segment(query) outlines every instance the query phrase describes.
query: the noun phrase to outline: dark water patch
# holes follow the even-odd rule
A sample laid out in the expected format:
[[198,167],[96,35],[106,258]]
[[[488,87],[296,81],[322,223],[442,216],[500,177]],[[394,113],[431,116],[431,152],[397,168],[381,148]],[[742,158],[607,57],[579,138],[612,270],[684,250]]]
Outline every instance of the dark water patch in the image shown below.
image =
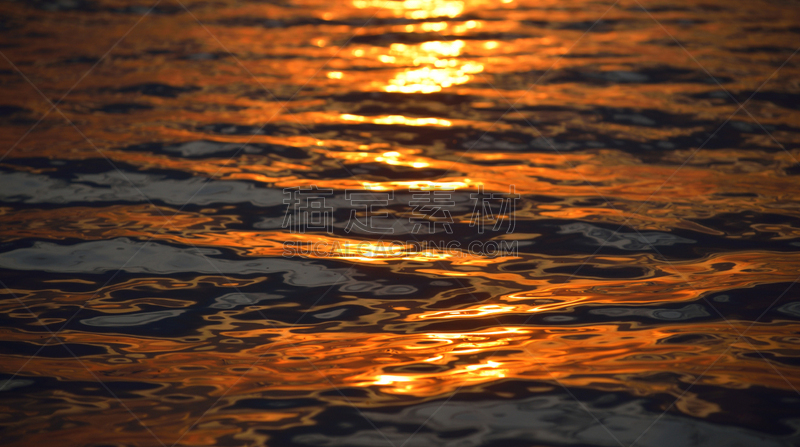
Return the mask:
[[[720,149],[729,149],[733,147],[750,148],[771,152],[783,151],[779,147],[765,146],[748,142],[747,135],[756,131],[750,127],[744,128],[728,123],[722,129],[718,129],[722,123],[710,123],[697,122],[694,124],[707,124],[707,129],[688,134],[655,140],[643,140],[627,138],[623,135],[599,133],[595,131],[590,132],[585,129],[568,127],[566,132],[544,136],[532,130],[528,133],[510,131],[501,133],[497,132],[464,132],[454,133],[451,138],[440,140],[450,149],[467,150],[481,152],[535,153],[540,152],[565,153],[581,151],[586,152],[601,149],[613,149],[633,154],[648,162],[680,165],[683,161],[663,160],[663,154],[670,154],[673,150]],[[663,123],[668,129],[679,122],[661,123],[644,115],[630,114],[618,114],[610,117],[612,122],[638,127],[660,127]],[[519,125],[529,126],[528,121],[518,121]],[[793,143],[786,143],[785,147],[794,149]],[[587,119],[591,122],[598,120],[588,115]],[[535,120],[531,123],[535,126],[542,125]]]
[[720,12],[729,9],[722,6],[711,4],[696,3],[684,6],[682,5],[649,5],[645,7],[641,5],[635,5],[623,8],[621,8],[627,11],[649,13],[674,12]]
[[236,291],[216,298],[210,308],[219,309],[233,309],[238,307],[247,306],[258,304],[264,301],[270,301],[284,298],[284,295],[265,293],[244,293],[240,291]]
[[147,104],[135,103],[116,103],[104,105],[94,110],[110,114],[126,114],[138,111],[151,110],[153,109],[153,106]]
[[170,144],[148,143],[140,145],[126,147],[126,150],[143,151],[158,153],[163,153],[171,156],[192,157],[228,157],[241,154],[257,154],[263,151],[255,145],[247,144],[230,143],[204,140],[198,140],[189,142]]
[[[90,293],[97,290],[102,283],[97,281],[96,278],[83,282],[74,282],[75,274],[54,274],[49,276],[48,280],[52,281],[52,286],[57,288],[65,293]],[[41,279],[25,275],[20,275],[15,270],[0,269],[0,280],[8,287],[12,289],[37,290],[37,285],[41,285]],[[21,239],[16,241],[7,243],[0,244],[0,251],[5,252],[23,248],[29,248],[31,245],[31,241],[27,239]],[[0,301],[8,300],[9,302],[17,300],[9,295],[0,295]],[[76,243],[81,241],[75,240],[67,240],[66,243]],[[0,313],[0,318],[3,318],[2,313]],[[110,280],[111,274],[108,275]]]
[[[800,367],[800,356],[796,355],[783,355],[770,352],[748,352],[740,354],[743,357],[753,359],[760,359],[783,366]],[[800,354],[800,349],[798,352],[792,354]]]
[[608,307],[589,310],[590,314],[612,318],[616,321],[622,319],[627,321],[631,318],[642,317],[649,319],[664,321],[686,321],[686,320],[710,317],[711,315],[705,308],[698,304],[691,304],[680,308],[640,308]]
[[800,302],[796,301],[788,303],[777,308],[777,311],[786,315],[789,315],[793,317],[800,318]]
[[703,219],[691,219],[695,222],[707,228],[721,232],[728,236],[732,236],[759,241],[761,243],[767,242],[778,234],[769,231],[769,227],[781,227],[800,228],[800,218],[782,214],[766,213],[748,210],[734,213],[722,213],[712,217]]
[[709,126],[715,123],[711,121],[698,119],[698,117],[688,114],[676,114],[654,109],[640,109],[601,107],[596,107],[589,110],[590,114],[599,114],[603,121],[650,127],[689,128],[700,126]]
[[17,172],[33,172],[40,171],[49,177],[68,182],[83,174],[103,174],[116,168],[124,172],[144,172],[154,175],[158,175],[178,180],[191,179],[193,175],[184,171],[168,169],[162,169],[155,167],[148,169],[142,169],[138,166],[121,161],[113,161],[113,165],[106,159],[98,155],[97,157],[91,157],[80,159],[63,159],[40,157],[25,157],[15,158],[12,166],[0,166],[0,173]]
[[256,154],[269,155],[296,160],[308,159],[310,155],[307,150],[297,147],[258,143],[236,143],[207,140],[196,140],[195,141],[168,143],[147,143],[125,147],[124,150],[149,152],[154,153],[162,153],[167,155],[197,158],[206,157],[231,157],[239,155]]
[[800,164],[795,164],[791,166],[784,169],[785,174],[791,176],[793,176],[800,175]]
[[505,271],[514,272],[525,272],[538,270],[540,263],[535,263],[524,262],[520,263],[507,263],[501,266],[501,270]]
[[[697,150],[701,149],[708,150],[737,148],[758,150],[767,153],[783,152],[783,148],[773,145],[764,145],[753,141],[747,134],[758,133],[763,134],[763,130],[759,132],[760,127],[744,126],[737,124],[719,122],[711,126],[705,130],[694,132],[688,135],[668,138],[664,140],[662,144],[657,143],[648,145],[637,144],[637,148],[647,148],[651,150],[666,143],[665,149]],[[659,162],[665,165],[672,165],[679,166],[684,160],[667,160],[658,158]],[[622,150],[628,151],[628,143],[623,140],[616,140],[623,144]],[[795,144],[788,142],[783,146],[789,150],[794,148]],[[732,160],[726,164],[734,165],[737,160]],[[647,151],[637,150],[646,155]],[[635,149],[630,152],[637,152]]]
[[703,346],[715,345],[725,343],[725,341],[719,337],[712,334],[698,333],[681,333],[657,340],[657,343],[661,344]]
[[[148,14],[157,15],[171,15],[184,13],[187,11],[180,4],[172,4],[161,2],[157,4],[141,5],[130,5],[118,7],[106,7],[105,11],[121,14],[140,15]],[[189,2],[186,6],[191,10],[195,4]]]
[[573,276],[607,278],[642,278],[649,270],[639,267],[605,267],[589,264],[583,265],[574,265],[549,268],[543,271],[547,273],[558,274],[563,274]]
[[329,170],[310,173],[307,176],[312,179],[347,178],[355,176],[360,179],[371,181],[400,180],[426,180],[432,178],[441,178],[450,171],[443,169],[421,168],[394,165],[388,165],[380,163],[359,163],[352,165],[345,165],[345,167],[339,170]]
[[585,237],[593,241],[592,245],[598,245],[606,247],[613,247],[618,249],[635,251],[640,250],[648,250],[663,246],[668,247],[677,244],[693,244],[697,241],[666,233],[654,232],[638,232],[640,231],[627,232],[612,230],[590,224],[580,223],[574,223],[561,226],[560,234],[581,234]]
[[[600,253],[619,253],[635,251],[652,252],[671,258],[686,259],[702,257],[719,251],[722,247],[734,251],[755,251],[766,250],[785,253],[798,251],[787,240],[776,239],[777,233],[769,230],[769,224],[760,224],[756,221],[740,223],[738,216],[724,216],[719,219],[691,219],[710,229],[719,231],[724,234],[716,235],[674,228],[670,233],[643,231],[612,224],[549,220],[516,222],[516,230],[522,232],[533,232],[543,234],[536,239],[536,250],[550,254],[565,253],[564,248],[573,252],[585,253],[589,247],[601,247]],[[753,230],[749,225],[757,225],[760,230],[751,235],[742,235]],[[782,225],[790,225],[786,220],[778,218]],[[529,251],[521,246],[522,251]]]
[[177,317],[186,311],[180,310],[161,310],[163,311],[145,312],[140,312],[132,314],[114,315],[106,315],[80,320],[80,323],[90,326],[107,328],[126,327],[132,327],[148,325],[170,318]]
[[[39,313],[38,318],[54,318],[62,321],[50,325],[51,330],[67,330],[85,333],[126,335],[171,338],[195,334],[208,324],[197,311],[169,309],[165,310],[160,306],[138,305],[142,310],[138,312],[108,314],[89,308],[68,307],[64,306],[48,309]],[[89,355],[109,354],[103,349]]]
[[[585,85],[648,84],[715,84],[719,82],[723,84],[733,82],[732,78],[721,76],[716,76],[716,81],[703,72],[666,66],[655,66],[657,67],[639,68],[633,67],[629,70],[596,71],[588,68],[578,69],[567,69],[547,71],[533,71],[492,75],[496,81],[492,84],[498,89],[517,89],[516,85],[521,79],[523,83],[530,84],[536,82],[541,85],[554,85],[568,83],[573,83]],[[478,81],[476,85],[483,85]]]
[[245,399],[237,400],[235,404],[227,408],[232,409],[245,409],[268,410],[279,410],[306,407],[314,407],[322,404],[320,400],[306,398],[290,399],[276,399],[255,398],[251,399]]
[[[680,416],[670,413],[660,416],[661,410],[650,411],[644,399],[632,400],[626,397],[620,401],[610,399],[608,394],[590,399],[578,394],[578,401],[568,394],[547,393],[542,395],[513,400],[496,399],[437,401],[390,410],[369,410],[360,412],[384,435],[376,433],[374,427],[365,426],[351,410],[328,411],[316,417],[329,422],[326,427],[318,423],[313,430],[289,429],[278,435],[283,445],[372,445],[384,436],[397,445],[405,441],[414,433],[416,442],[426,445],[444,445],[455,442],[484,446],[511,445],[524,441],[538,445],[615,445],[616,438],[627,444],[636,440],[644,446],[658,446],[667,432],[670,438],[687,445],[708,442],[724,445],[740,443],[770,446],[778,446],[797,437],[793,432],[787,440],[782,432],[766,434],[749,428],[719,425],[699,419]],[[598,421],[613,433],[613,437],[604,431],[593,432],[587,429]],[[663,425],[654,427],[655,431],[647,430],[658,417]],[[345,425],[335,421],[353,421]]]
[[577,49],[565,54],[560,57],[567,59],[588,59],[629,58],[635,57],[634,55],[623,53],[617,53],[600,51],[595,53],[589,53],[581,52]]
[[22,356],[28,358],[34,356],[50,358],[71,358],[75,356],[80,357],[104,355],[108,353],[107,349],[99,346],[75,343],[67,343],[47,345],[41,345],[27,342],[5,341],[0,346],[0,352],[4,355]]
[[176,179],[150,172],[125,172],[120,169],[94,174],[78,174],[70,180],[55,178],[50,176],[20,172],[9,173],[0,171],[0,202],[33,205],[56,204],[76,206],[83,206],[101,203],[151,203],[181,206],[196,205],[251,203],[258,206],[276,206],[283,203],[283,194],[281,190],[262,187],[260,183],[241,181],[210,180],[202,177],[191,177],[184,179]]
[[111,13],[137,15],[151,14],[156,15],[168,15],[185,12],[185,9],[179,5],[173,5],[161,3],[157,4],[136,5],[114,6],[101,2],[86,0],[31,0],[33,1],[20,2],[44,11],[51,12],[63,12],[68,11],[72,12],[95,13]]
[[182,94],[189,93],[200,90],[200,88],[195,86],[180,86],[180,87],[159,83],[144,83],[124,87],[116,89],[117,92],[124,93],[135,93],[147,96],[153,96],[167,98],[175,98]]
[[367,389],[361,388],[347,387],[344,387],[333,390],[324,391],[318,394],[323,397],[337,397],[344,396],[348,398],[352,398],[363,399],[368,398],[370,395]]
[[39,118],[36,115],[33,110],[13,105],[0,105],[0,123],[6,123],[12,125],[23,125],[30,126],[37,122]]
[[[797,428],[796,423],[797,406],[798,402],[797,396],[788,396],[786,392],[756,384],[748,390],[710,386],[699,381],[692,388],[699,398],[705,401],[717,404],[720,410],[707,415],[705,419],[712,423],[725,427],[740,427],[766,435],[764,440],[771,438],[780,445],[795,445],[800,439],[800,433]],[[765,361],[763,367],[769,368]],[[686,389],[687,384],[681,386]],[[730,405],[734,401],[737,405]]]
[[55,64],[60,65],[69,65],[78,64],[93,65],[99,62],[100,58],[98,56],[84,55],[79,56],[75,56],[68,58],[62,60]]
[[275,134],[280,132],[281,128],[276,126],[267,124],[262,126],[254,125],[242,125],[226,123],[221,123],[217,124],[210,124],[201,126],[198,130],[203,132],[227,135],[258,135]]
[[796,307],[797,293],[795,287],[791,282],[780,282],[769,284],[761,284],[746,288],[737,288],[729,289],[722,293],[710,294],[704,297],[701,303],[709,308],[709,312],[718,317],[721,316],[730,321],[758,321],[762,323],[768,323],[772,321],[800,319],[800,307],[796,313],[792,311]]
[[344,306],[338,306],[331,308],[327,308],[323,311],[319,312],[311,312],[304,316],[302,320],[304,324],[321,321],[325,322],[334,321],[356,321],[365,316],[374,315],[375,311],[368,307],[356,305],[346,305]]
[[195,52],[182,54],[178,56],[178,59],[196,62],[209,61],[215,61],[224,59],[231,58],[230,54],[226,52],[219,51],[217,52]]
[[119,270],[130,273],[164,275],[187,273],[228,274],[269,274],[282,273],[287,284],[311,287],[344,283],[348,277],[341,269],[328,269],[320,262],[278,258],[233,259],[219,256],[224,254],[219,249],[177,247],[163,243],[142,243],[123,238],[109,240],[84,242],[72,245],[64,245],[47,242],[35,242],[32,247],[0,253],[0,268],[60,273],[105,274]]
[[34,384],[35,382],[32,380],[17,378],[15,379],[10,376],[7,378],[0,378],[0,392],[6,393],[16,388],[20,388],[29,386]]
[[98,8],[96,3],[92,1],[82,0],[33,0],[33,1],[24,2],[36,8],[46,11],[82,11],[86,12],[93,11],[97,11]]
[[636,26],[634,21],[628,20],[625,21],[612,19],[602,19],[591,21],[567,21],[563,22],[553,21],[529,20],[523,20],[519,22],[521,26],[526,27],[550,30],[571,30],[598,33],[604,33],[613,32],[619,26],[623,24],[626,26]]
[[800,93],[783,92],[775,91],[759,91],[755,92],[746,90],[744,91],[726,91],[714,91],[690,95],[694,98],[710,100],[722,104],[743,104],[748,100],[748,104],[753,101],[770,103],[780,107],[792,110],[800,110]]
[[4,118],[25,112],[29,114],[30,110],[21,107],[10,105],[0,105],[0,117]]
[[[82,381],[78,380],[65,382],[49,376],[16,376],[15,382],[25,382],[24,387],[14,387],[3,392],[4,397],[12,396],[16,397],[25,390],[30,391],[32,385],[38,395],[51,396],[59,392],[66,392],[73,396],[90,397],[110,397],[109,393],[103,386],[107,387],[118,397],[122,399],[133,399],[142,397],[142,392],[156,390],[164,386],[160,384],[137,381],[123,381],[110,379],[103,376],[102,385],[96,381]],[[0,387],[12,377],[8,374],[1,374],[0,379]],[[54,402],[58,398],[52,398]]]
[[723,197],[730,197],[734,198],[743,197],[755,198],[759,197],[758,194],[754,193],[744,192],[725,192],[721,193],[715,193],[716,196]]
[[790,55],[794,50],[794,48],[775,46],[757,46],[753,45],[755,46],[741,47],[742,48],[736,47],[730,48],[727,50],[735,53],[756,54],[761,54],[765,53],[772,54],[781,54]]

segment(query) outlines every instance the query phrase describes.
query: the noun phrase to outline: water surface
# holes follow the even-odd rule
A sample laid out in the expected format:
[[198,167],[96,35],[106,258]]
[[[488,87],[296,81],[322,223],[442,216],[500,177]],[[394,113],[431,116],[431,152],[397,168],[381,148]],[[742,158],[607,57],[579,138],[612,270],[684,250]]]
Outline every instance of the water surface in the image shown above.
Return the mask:
[[[225,1],[38,0],[0,4],[0,351],[0,425],[8,445],[495,446],[800,446],[800,294],[800,83],[800,6],[796,2],[447,0]],[[300,228],[306,215],[293,207],[315,193],[323,226]],[[439,202],[440,215],[420,215],[420,195]]]

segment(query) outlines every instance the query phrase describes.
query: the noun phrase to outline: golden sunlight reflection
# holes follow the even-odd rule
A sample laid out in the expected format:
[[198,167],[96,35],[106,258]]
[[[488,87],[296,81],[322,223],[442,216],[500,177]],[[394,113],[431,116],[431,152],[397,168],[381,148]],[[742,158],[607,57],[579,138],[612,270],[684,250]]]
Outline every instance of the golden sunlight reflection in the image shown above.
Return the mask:
[[365,122],[369,122],[377,124],[398,125],[421,126],[426,126],[430,125],[435,126],[448,127],[452,125],[452,122],[448,120],[436,118],[411,118],[399,115],[372,117],[359,116],[350,114],[343,114],[339,117],[346,121]]
[[452,0],[354,0],[353,5],[357,8],[361,9],[370,8],[378,8],[391,10],[395,16],[403,17],[410,19],[419,20],[438,17],[444,17],[455,18],[462,14],[465,6],[464,1]]
[[435,319],[464,318],[481,317],[491,315],[513,312],[519,312],[523,306],[493,305],[482,305],[466,309],[447,311],[435,311],[427,312],[417,315],[416,318],[421,319]]
[[469,187],[471,183],[469,179],[466,179],[462,182],[421,181],[398,181],[377,183],[373,182],[361,182],[365,189],[370,190],[406,189],[406,190],[410,189],[427,191],[434,190],[455,190]]
[[413,93],[430,93],[437,92],[455,85],[465,84],[471,80],[473,74],[482,72],[484,68],[482,64],[463,60],[459,58],[465,45],[465,41],[459,40],[446,42],[438,41],[431,41],[416,45],[410,45],[398,43],[390,45],[388,54],[379,57],[379,61],[393,65],[411,67],[397,74],[383,89],[388,92]]
[[[234,318],[245,311],[237,311],[223,317],[204,329],[208,338],[217,336],[236,341],[244,347],[233,351],[216,349],[202,340],[186,341],[152,340],[142,336],[118,336],[111,340],[108,335],[88,333],[64,333],[65,343],[113,344],[117,351],[128,356],[131,365],[122,371],[126,380],[186,383],[213,388],[212,395],[223,393],[230,387],[237,393],[277,392],[311,393],[327,390],[331,386],[380,387],[385,394],[374,396],[375,404],[391,402],[393,393],[421,399],[444,395],[467,384],[488,383],[503,378],[551,381],[555,375],[564,386],[588,386],[607,390],[635,388],[642,396],[666,392],[678,397],[683,391],[678,384],[667,386],[645,380],[649,376],[666,370],[687,376],[689,381],[702,374],[701,383],[723,385],[737,381],[739,387],[764,386],[786,389],[800,384],[790,365],[774,364],[777,374],[752,355],[757,348],[739,339],[739,333],[750,325],[746,322],[718,323],[687,323],[673,327],[644,326],[632,328],[625,325],[603,324],[554,327],[547,325],[492,327],[480,330],[448,333],[429,332],[425,333],[308,332],[304,326],[238,330]],[[749,329],[750,340],[762,350],[781,349],[795,333],[791,325],[758,325]],[[50,371],[60,380],[81,380],[86,372],[80,369],[58,367],[60,360],[36,357],[29,362],[33,368]],[[714,333],[714,338],[704,345],[664,343],[664,339],[680,340],[681,334]],[[120,373],[120,366],[86,358],[87,366],[98,374]],[[252,367],[247,381],[240,381],[236,366]],[[193,365],[204,365],[201,370],[181,370],[178,366],[190,358]],[[8,367],[19,368],[26,358],[9,358]],[[18,339],[34,341],[31,335],[17,332]],[[436,370],[417,368],[422,364],[439,366]],[[738,366],[733,371],[726,365],[735,360]],[[273,342],[262,344],[265,337],[273,338]]]

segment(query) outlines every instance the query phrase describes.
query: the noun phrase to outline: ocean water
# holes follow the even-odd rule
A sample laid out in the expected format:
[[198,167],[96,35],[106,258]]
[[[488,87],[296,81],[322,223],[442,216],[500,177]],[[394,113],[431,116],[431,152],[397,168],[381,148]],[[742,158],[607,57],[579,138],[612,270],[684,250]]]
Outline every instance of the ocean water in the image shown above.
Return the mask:
[[509,446],[800,446],[800,114],[800,3],[793,1],[308,0],[236,1],[35,0],[0,3],[0,444],[18,446]]

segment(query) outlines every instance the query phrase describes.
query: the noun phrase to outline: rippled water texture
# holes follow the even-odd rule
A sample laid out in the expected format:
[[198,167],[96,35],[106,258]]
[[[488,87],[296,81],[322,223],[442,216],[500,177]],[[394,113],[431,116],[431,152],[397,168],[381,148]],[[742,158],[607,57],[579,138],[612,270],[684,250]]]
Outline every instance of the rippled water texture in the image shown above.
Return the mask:
[[[0,442],[18,446],[518,446],[800,446],[800,163],[800,4],[795,1],[313,0],[237,1],[32,0],[0,2]],[[445,214],[419,216],[422,196],[441,201]],[[310,215],[295,208],[310,191],[325,197]],[[324,226],[298,228],[312,213]]]

